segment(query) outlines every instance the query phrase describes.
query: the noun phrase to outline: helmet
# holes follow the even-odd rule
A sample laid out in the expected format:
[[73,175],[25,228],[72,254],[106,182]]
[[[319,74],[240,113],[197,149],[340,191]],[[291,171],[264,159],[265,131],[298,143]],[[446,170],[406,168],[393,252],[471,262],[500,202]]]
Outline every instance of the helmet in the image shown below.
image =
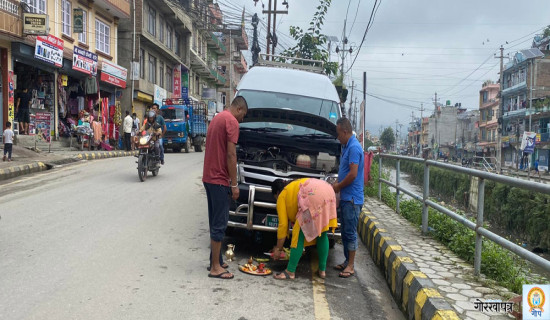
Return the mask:
[[150,110],[147,114],[148,117],[153,118],[157,115],[156,114],[155,112],[151,110],[151,112]]

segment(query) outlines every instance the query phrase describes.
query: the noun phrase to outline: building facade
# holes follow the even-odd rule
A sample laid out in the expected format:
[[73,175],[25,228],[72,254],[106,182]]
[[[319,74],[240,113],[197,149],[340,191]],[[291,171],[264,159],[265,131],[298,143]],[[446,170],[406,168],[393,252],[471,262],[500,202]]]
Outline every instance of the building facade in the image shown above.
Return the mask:
[[497,142],[498,116],[499,101],[498,96],[500,88],[500,85],[487,82],[483,84],[483,85],[480,91],[479,102],[479,131],[480,133],[478,146],[479,146],[484,157],[496,157]]

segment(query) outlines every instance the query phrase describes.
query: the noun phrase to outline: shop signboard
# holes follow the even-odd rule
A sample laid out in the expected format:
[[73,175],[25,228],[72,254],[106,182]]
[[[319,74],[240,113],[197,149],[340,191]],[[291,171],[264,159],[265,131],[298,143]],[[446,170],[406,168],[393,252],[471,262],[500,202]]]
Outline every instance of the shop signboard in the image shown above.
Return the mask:
[[102,64],[100,80],[108,83],[112,84],[121,88],[126,88],[127,74],[127,69],[115,64],[111,63],[107,61],[103,60]]
[[49,20],[48,15],[44,14],[24,13],[23,16],[23,34],[28,34],[40,36],[48,36],[49,28]]
[[204,100],[215,100],[216,96],[216,89],[210,88],[203,88],[201,98]]
[[9,84],[8,91],[8,121],[13,122],[15,117],[14,110],[14,76],[13,71],[9,71],[8,74],[8,80]]
[[83,9],[79,8],[75,8],[74,10],[73,8],[73,32],[76,33],[83,33]]
[[181,98],[182,91],[181,88],[181,66],[177,64],[174,68],[173,73],[173,98]]
[[63,54],[64,42],[63,40],[51,35],[46,36],[38,36],[36,39],[35,58],[54,65],[57,67],[62,67],[63,59]]
[[181,73],[181,93],[182,91],[181,98],[187,99],[188,98],[189,84],[189,73],[186,71]]
[[88,51],[79,47],[75,46],[73,52],[73,62],[72,67],[73,69],[84,73],[89,75],[96,76],[97,72],[97,66],[98,58],[97,54]]
[[154,102],[160,105],[162,105],[162,100],[167,99],[167,91],[161,87],[157,86],[159,85],[154,85]]
[[529,154],[534,152],[536,137],[536,133],[534,132],[529,132],[525,131],[523,134],[522,140],[521,141],[521,145],[520,149],[525,153],[529,153]]
[[35,117],[35,123],[37,139],[42,140],[46,142],[51,143],[51,113],[47,112],[36,112]]

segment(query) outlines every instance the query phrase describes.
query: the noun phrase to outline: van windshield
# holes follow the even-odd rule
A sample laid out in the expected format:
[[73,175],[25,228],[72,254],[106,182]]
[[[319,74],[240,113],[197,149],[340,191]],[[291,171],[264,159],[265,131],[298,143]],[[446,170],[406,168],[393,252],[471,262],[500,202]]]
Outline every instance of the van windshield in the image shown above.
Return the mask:
[[267,108],[299,111],[319,116],[328,120],[335,124],[339,117],[338,114],[339,107],[336,102],[322,99],[283,93],[245,90],[240,90],[238,95],[243,96],[246,100],[249,108]]
[[185,114],[183,109],[175,108],[169,108],[165,109],[161,109],[161,114],[165,120],[166,121],[181,121],[185,118]]

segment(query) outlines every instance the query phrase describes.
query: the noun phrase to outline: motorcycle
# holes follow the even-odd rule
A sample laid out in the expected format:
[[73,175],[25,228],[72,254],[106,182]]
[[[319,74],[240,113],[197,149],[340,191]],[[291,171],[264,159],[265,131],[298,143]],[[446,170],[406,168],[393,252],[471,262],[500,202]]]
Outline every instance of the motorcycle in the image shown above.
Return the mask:
[[136,137],[137,142],[136,144],[139,150],[139,153],[136,157],[139,159],[135,162],[138,164],[138,176],[141,182],[145,181],[147,177],[148,171],[151,171],[153,176],[157,176],[159,172],[160,166],[160,155],[157,155],[155,151],[155,142],[153,139],[153,135],[148,133],[142,136]]

